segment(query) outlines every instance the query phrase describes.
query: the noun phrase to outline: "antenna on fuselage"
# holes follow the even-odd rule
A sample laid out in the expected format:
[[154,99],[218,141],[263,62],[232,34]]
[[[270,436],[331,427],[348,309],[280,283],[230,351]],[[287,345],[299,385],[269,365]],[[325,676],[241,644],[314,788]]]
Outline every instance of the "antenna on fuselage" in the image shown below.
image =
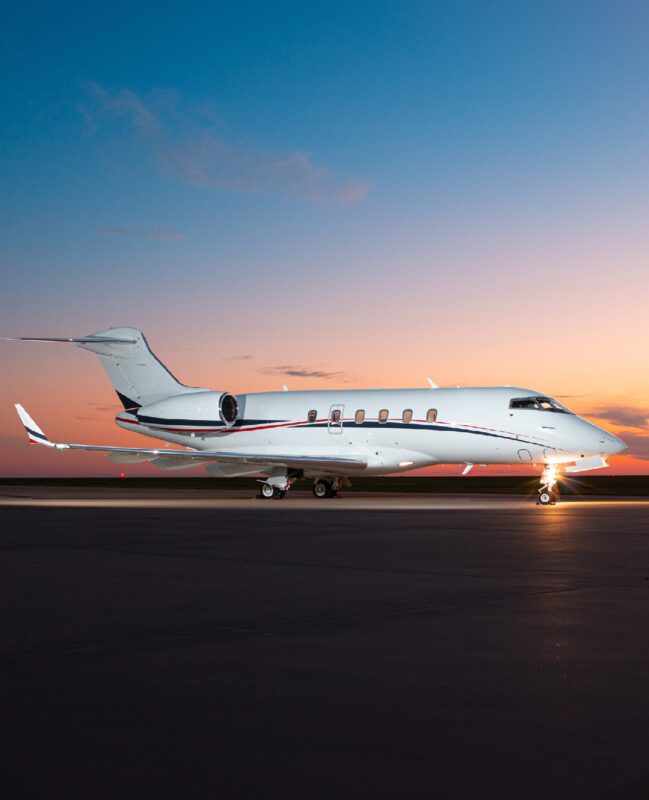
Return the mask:
[[438,389],[439,387],[432,379],[431,377],[427,377],[427,381],[431,389]]

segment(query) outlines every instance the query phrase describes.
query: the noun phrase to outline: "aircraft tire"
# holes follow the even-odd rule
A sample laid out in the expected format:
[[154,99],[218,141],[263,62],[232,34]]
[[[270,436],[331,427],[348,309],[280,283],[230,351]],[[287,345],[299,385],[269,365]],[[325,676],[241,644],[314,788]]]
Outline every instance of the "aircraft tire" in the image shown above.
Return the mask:
[[331,485],[326,481],[322,480],[319,480],[314,483],[313,488],[313,493],[316,498],[321,499],[331,497],[333,494],[331,489]]
[[549,491],[544,491],[540,493],[537,502],[537,504],[545,506],[552,505],[556,504],[556,493]]

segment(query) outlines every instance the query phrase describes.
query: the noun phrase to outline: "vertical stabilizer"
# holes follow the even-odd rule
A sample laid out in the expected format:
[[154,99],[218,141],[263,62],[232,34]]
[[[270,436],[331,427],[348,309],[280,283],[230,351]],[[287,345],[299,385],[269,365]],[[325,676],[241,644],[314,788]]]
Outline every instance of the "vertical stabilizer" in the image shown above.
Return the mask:
[[152,403],[169,396],[204,390],[199,388],[188,387],[178,381],[166,367],[158,359],[151,350],[142,332],[133,328],[112,328],[89,335],[76,343],[78,346],[97,354],[124,407],[129,409]]
[[73,343],[98,355],[105,370],[120,400],[127,410],[138,408],[170,396],[207,390],[200,388],[189,387],[179,382],[152,352],[142,332],[133,328],[113,328],[81,337],[16,337],[12,340],[66,343]]

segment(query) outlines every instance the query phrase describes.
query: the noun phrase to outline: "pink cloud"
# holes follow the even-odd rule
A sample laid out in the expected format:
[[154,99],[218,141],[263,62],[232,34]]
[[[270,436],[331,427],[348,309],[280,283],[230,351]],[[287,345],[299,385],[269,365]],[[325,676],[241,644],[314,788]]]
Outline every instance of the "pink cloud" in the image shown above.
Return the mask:
[[124,119],[131,131],[150,153],[159,172],[179,182],[208,188],[265,195],[284,194],[314,203],[346,205],[361,201],[370,189],[370,183],[335,176],[328,167],[315,163],[306,152],[276,154],[260,148],[228,142],[223,135],[222,128],[200,107],[197,113],[183,109],[177,94],[170,91],[156,91],[144,98],[127,88],[111,92],[96,84],[87,84],[86,88],[90,103],[79,108],[89,131],[94,134]]

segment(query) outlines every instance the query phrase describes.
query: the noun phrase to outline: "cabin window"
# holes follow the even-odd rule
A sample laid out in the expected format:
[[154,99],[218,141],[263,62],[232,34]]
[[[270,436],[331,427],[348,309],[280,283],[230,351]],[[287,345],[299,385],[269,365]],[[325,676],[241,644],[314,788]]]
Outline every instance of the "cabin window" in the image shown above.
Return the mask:
[[389,411],[386,409],[381,409],[379,412],[378,419],[379,423],[386,423],[388,420],[389,415]]
[[402,418],[402,422],[405,423],[409,423],[412,421],[413,413],[412,409],[406,409],[403,411]]
[[309,423],[313,423],[316,421],[317,417],[317,410],[310,410],[308,413],[308,421]]
[[426,422],[429,423],[433,423],[436,421],[437,417],[437,409],[428,409],[426,416]]
[[356,411],[355,416],[355,423],[360,425],[364,423],[365,417],[365,411],[364,409],[360,409]]
[[333,424],[340,424],[341,420],[341,410],[339,409],[335,409],[331,411],[330,422]]

